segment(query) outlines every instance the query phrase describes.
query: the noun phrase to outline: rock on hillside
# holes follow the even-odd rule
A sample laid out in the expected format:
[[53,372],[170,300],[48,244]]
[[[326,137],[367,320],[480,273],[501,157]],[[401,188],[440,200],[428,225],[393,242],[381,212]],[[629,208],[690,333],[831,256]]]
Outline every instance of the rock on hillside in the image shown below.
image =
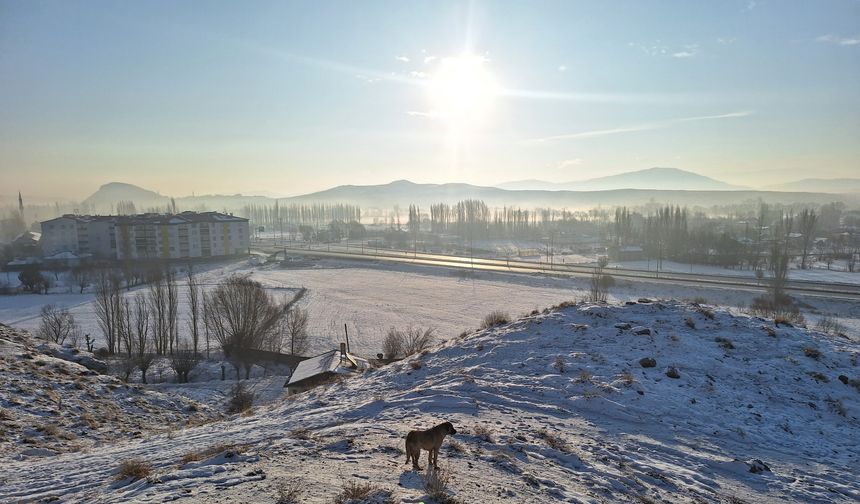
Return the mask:
[[[56,498],[76,502],[97,494],[103,502],[164,501],[186,497],[195,502],[260,502],[277,500],[279,483],[291,480],[301,491],[301,502],[333,502],[344,483],[368,484],[404,502],[669,502],[678,503],[857,502],[860,498],[857,441],[860,437],[857,344],[803,329],[696,305],[673,302],[647,302],[627,306],[569,305],[450,340],[426,353],[258,409],[253,415],[236,416],[217,424],[103,446],[88,453],[59,455],[39,465],[17,460],[6,465],[0,500]],[[449,477],[444,498],[430,499],[421,474],[412,472],[404,460],[403,437],[410,429],[427,428],[447,419],[459,432],[445,442],[439,460]],[[152,476],[143,480],[114,482],[119,460],[140,459],[152,465]],[[85,485],[67,474],[88,474]]]
[[204,422],[219,416],[215,411],[194,401],[170,396],[123,383],[114,377],[99,374],[76,361],[98,369],[103,364],[85,352],[72,352],[67,348],[34,340],[28,333],[0,325],[0,432],[0,452],[21,457],[48,456],[63,452],[79,451],[98,443],[145,436],[148,431],[164,431]]

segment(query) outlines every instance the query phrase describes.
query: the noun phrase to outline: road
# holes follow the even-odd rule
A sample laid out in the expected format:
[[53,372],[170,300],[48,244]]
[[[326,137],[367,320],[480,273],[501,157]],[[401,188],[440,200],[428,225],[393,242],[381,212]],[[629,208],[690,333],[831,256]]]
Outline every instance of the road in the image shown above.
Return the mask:
[[[269,255],[292,255],[424,265],[471,270],[492,271],[522,274],[542,274],[573,277],[591,277],[595,267],[586,265],[554,264],[513,259],[497,259],[380,249],[363,246],[324,245],[315,247],[301,246],[278,247],[263,245],[258,245],[251,250]],[[760,292],[766,289],[765,281],[747,277],[650,271],[629,269],[610,269],[606,271],[618,279],[685,285],[699,285],[721,288],[741,289],[749,291]],[[860,300],[860,285],[816,282],[799,280],[789,280],[786,286],[786,290],[811,296],[848,300]]]

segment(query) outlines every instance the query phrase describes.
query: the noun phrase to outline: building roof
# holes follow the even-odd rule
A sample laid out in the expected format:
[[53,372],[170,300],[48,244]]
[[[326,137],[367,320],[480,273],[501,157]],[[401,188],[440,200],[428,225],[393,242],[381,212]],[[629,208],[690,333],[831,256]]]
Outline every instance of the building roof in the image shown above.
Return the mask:
[[120,224],[173,224],[196,223],[239,222],[248,222],[248,219],[218,212],[196,212],[186,211],[178,214],[149,213],[132,215],[86,215],[66,214],[60,217],[43,221],[42,224],[62,219],[72,220],[78,223],[100,222],[112,222]]
[[341,363],[341,356],[339,350],[333,350],[300,362],[292,374],[287,385],[293,385],[301,381],[326,373],[335,372]]

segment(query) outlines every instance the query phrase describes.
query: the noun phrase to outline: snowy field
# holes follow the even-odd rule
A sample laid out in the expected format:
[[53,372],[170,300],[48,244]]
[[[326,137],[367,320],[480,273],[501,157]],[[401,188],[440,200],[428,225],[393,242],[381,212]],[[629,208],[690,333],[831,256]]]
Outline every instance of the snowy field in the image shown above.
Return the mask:
[[[321,260],[309,265],[286,269],[271,265],[258,267],[247,259],[213,266],[199,274],[205,288],[212,288],[228,274],[249,274],[268,288],[276,296],[290,298],[301,286],[309,289],[300,304],[310,313],[311,355],[335,348],[343,339],[345,323],[349,331],[351,347],[358,354],[373,356],[380,351],[382,338],[389,327],[423,326],[436,328],[439,339],[447,339],[479,326],[485,314],[500,308],[514,317],[564,301],[583,298],[588,288],[586,280],[486,272],[476,272],[472,277],[461,271],[444,268],[326,260]],[[92,294],[55,293],[46,296],[29,294],[0,297],[0,321],[12,326],[33,330],[38,326],[40,306],[49,303],[69,308],[86,333],[101,339],[92,303]],[[731,307],[746,306],[755,294],[747,291],[715,287],[678,286],[658,283],[621,281],[609,291],[611,300],[618,301],[648,297],[683,299],[705,298],[708,302]],[[813,324],[819,314],[834,315],[856,338],[860,331],[860,303],[803,297],[808,320]],[[187,310],[183,287],[180,299],[180,317],[184,319]],[[188,329],[183,321],[180,329],[184,334]]]
[[[459,433],[446,440],[438,459],[449,477],[446,493],[461,502],[551,503],[645,502],[708,503],[857,502],[860,498],[858,459],[860,380],[857,344],[755,318],[734,316],[724,310],[668,302],[614,306],[579,305],[524,318],[511,324],[455,338],[423,355],[257,409],[252,415],[100,446],[97,450],[7,461],[0,471],[0,501],[123,502],[275,502],[279,482],[295,477],[302,492],[299,502],[331,503],[346,482],[370,483],[394,502],[433,502],[423,487],[423,472],[413,472],[405,462],[403,438],[407,431],[451,420]],[[133,458],[153,466],[145,479],[116,478],[119,463]],[[654,358],[654,367],[643,367],[642,358]]]

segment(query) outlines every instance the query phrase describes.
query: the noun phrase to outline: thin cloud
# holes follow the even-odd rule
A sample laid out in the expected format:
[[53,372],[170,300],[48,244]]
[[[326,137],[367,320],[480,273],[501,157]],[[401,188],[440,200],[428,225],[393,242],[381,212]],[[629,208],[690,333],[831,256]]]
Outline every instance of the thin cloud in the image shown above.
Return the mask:
[[437,56],[429,55],[431,56],[426,56],[423,60],[424,64],[429,64],[433,62],[433,61],[437,59]]
[[823,43],[825,43],[842,46],[851,46],[860,45],[860,36],[850,37],[841,37],[829,34],[817,37],[816,41]]
[[681,59],[694,57],[697,53],[690,51],[680,51],[672,54],[672,57]]
[[402,62],[407,63],[410,61],[410,58],[406,56],[396,56],[395,59]]
[[684,118],[671,119],[624,127],[607,129],[586,131],[524,140],[524,143],[540,143],[559,140],[579,139],[652,130],[667,128],[680,123],[745,117],[753,114],[753,111],[739,111],[724,114],[704,116],[696,116]]
[[431,111],[430,112],[420,111],[406,111],[406,114],[410,116],[416,117],[420,117],[433,119],[437,117],[437,114]]
[[566,160],[559,162],[557,168],[562,169],[569,168],[581,165],[583,161],[581,158],[576,158],[572,159]]

